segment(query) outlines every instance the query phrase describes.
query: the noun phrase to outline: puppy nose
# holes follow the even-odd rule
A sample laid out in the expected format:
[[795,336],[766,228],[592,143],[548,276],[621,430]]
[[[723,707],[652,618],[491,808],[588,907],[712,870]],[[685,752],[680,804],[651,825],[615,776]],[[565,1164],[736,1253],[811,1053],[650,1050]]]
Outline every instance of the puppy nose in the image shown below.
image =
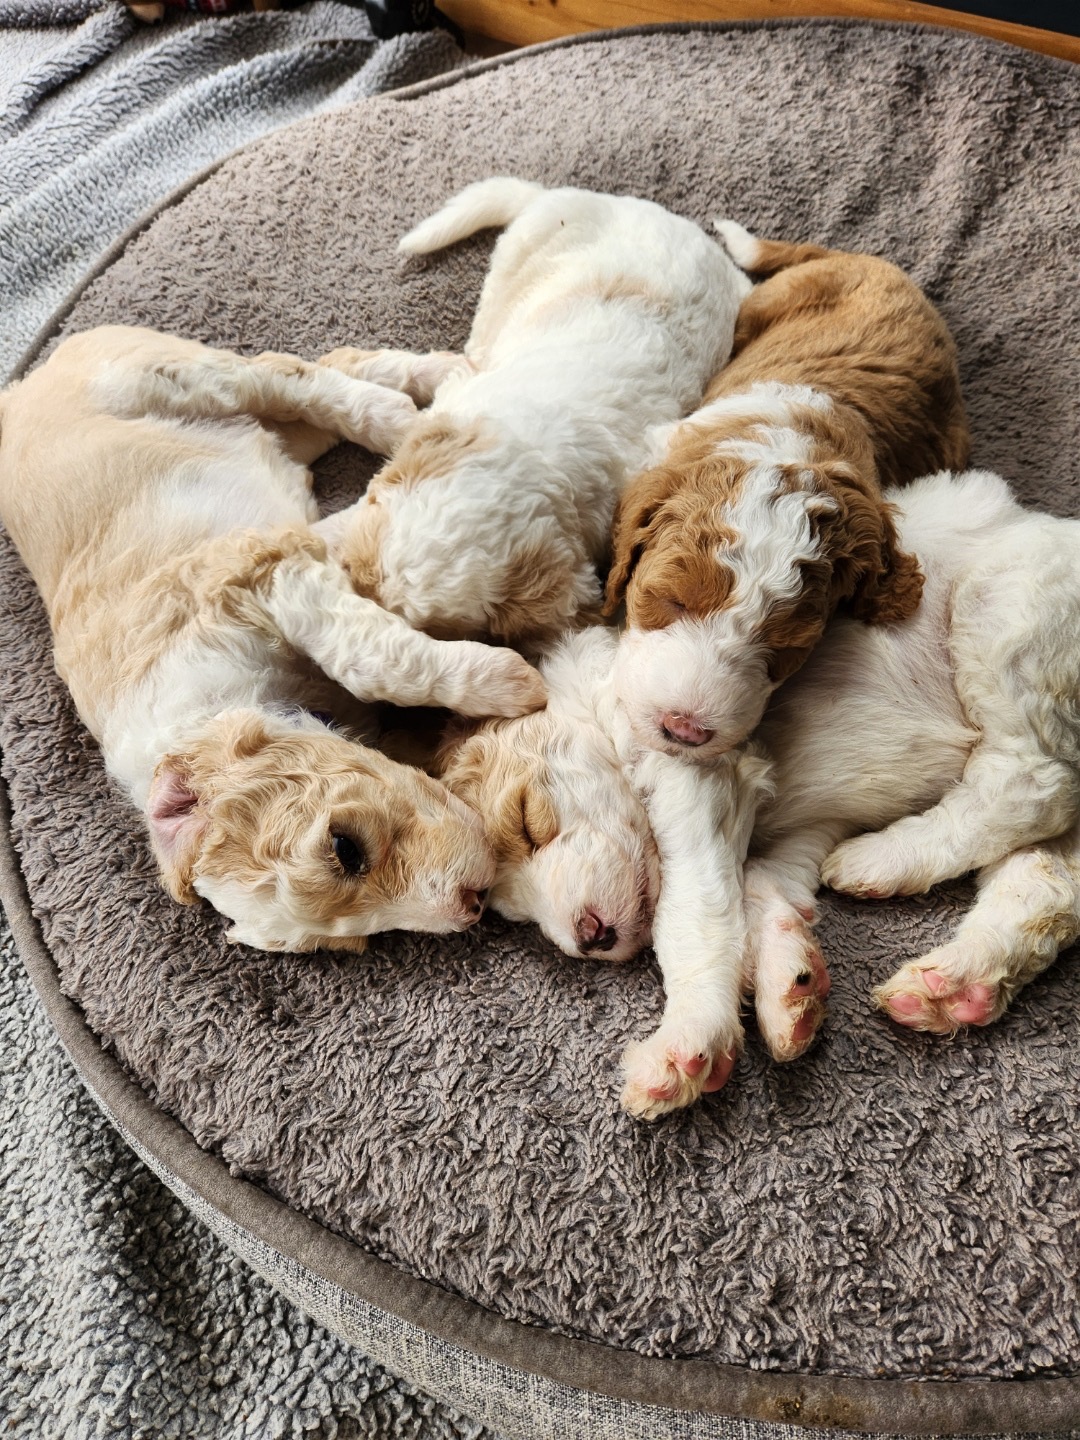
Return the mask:
[[660,716],[660,727],[666,737],[672,741],[696,747],[704,744],[714,737],[714,731],[703,726],[691,717],[673,712],[667,712]]
[[617,930],[606,922],[594,911],[588,909],[577,923],[576,932],[580,948],[587,953],[598,951],[604,952],[609,951],[616,945],[618,938]]
[[469,919],[468,923],[474,923],[482,915],[486,898],[488,893],[486,889],[480,889],[464,888],[461,893],[462,909]]

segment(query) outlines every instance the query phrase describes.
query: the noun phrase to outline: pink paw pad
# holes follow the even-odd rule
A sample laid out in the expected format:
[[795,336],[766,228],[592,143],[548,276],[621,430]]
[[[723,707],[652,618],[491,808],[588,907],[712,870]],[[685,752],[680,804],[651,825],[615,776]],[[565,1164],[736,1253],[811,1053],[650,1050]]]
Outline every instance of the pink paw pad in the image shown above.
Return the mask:
[[703,1093],[713,1093],[720,1090],[730,1078],[735,1065],[735,1054],[725,1053],[718,1056],[714,1061],[708,1076],[702,1086]]
[[823,999],[829,994],[831,987],[831,980],[823,958],[818,950],[807,951],[807,969],[798,974],[792,984],[789,992],[794,999],[801,999],[812,996]]
[[923,1001],[918,995],[903,992],[891,995],[887,999],[887,1007],[890,1015],[900,1023],[909,1023],[919,1017],[923,1010]]
[[969,985],[953,1000],[947,1004],[946,1008],[954,1020],[962,1024],[986,1024],[992,1019],[996,1005],[997,993],[994,987],[980,983],[974,983]]

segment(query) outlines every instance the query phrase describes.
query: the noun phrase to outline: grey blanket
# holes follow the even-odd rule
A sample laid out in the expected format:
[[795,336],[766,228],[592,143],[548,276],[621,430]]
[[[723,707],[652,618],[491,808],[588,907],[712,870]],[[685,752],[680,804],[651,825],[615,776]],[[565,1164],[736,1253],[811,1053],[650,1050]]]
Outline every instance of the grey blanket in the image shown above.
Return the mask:
[[[314,0],[296,11],[211,18],[175,13],[159,26],[142,26],[118,0],[5,0],[0,6],[0,291],[4,303],[0,353],[0,384],[35,334],[94,261],[159,199],[221,156],[289,121],[446,70],[462,58],[451,38],[441,31],[376,44],[364,12],[330,0]],[[193,261],[182,250],[174,259],[179,271]],[[239,275],[245,261],[240,252],[231,257]]]
[[196,1220],[128,1149],[86,1094],[39,1008],[0,911],[0,1366],[0,1429],[14,1440],[76,1440],[97,1435],[116,1440],[354,1440],[477,1440],[488,1432],[390,1375],[287,1303]]

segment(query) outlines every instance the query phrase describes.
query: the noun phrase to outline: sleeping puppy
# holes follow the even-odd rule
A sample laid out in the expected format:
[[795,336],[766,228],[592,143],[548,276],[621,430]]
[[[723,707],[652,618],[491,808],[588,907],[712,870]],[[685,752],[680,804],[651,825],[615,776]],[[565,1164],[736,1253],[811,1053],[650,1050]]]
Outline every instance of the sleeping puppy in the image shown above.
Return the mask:
[[625,599],[627,624],[617,666],[617,689],[639,744],[706,761],[743,740],[756,725],[773,690],[805,661],[840,601],[867,623],[894,623],[914,613],[923,586],[918,564],[900,545],[880,488],[967,462],[968,436],[954,345],[941,317],[914,283],[892,264],[867,256],[757,240],[731,221],[717,225],[734,257],[749,271],[770,276],[744,302],[737,323],[733,359],[711,384],[702,407],[684,422],[653,433],[656,462],[628,485],[619,504],[607,590],[607,613]]
[[287,356],[269,354],[250,360],[147,330],[110,326],[71,337],[31,376],[0,395],[0,514],[44,597],[54,635],[56,667],[105,755],[107,768],[145,817],[165,888],[182,904],[204,897],[234,922],[228,938],[265,949],[362,948],[367,934],[390,928],[458,931],[478,919],[494,864],[477,819],[439,783],[336,734],[306,708],[326,706],[329,678],[360,699],[449,706],[471,714],[519,714],[543,703],[543,682],[517,654],[479,645],[433,641],[359,596],[309,527],[316,516],[307,465],[342,436],[381,451],[397,442],[415,410],[408,397]]
[[328,361],[362,379],[388,379],[432,408],[418,419],[359,504],[321,527],[359,590],[431,634],[538,644],[599,613],[602,593],[596,567],[606,562],[613,509],[624,480],[644,463],[646,426],[675,420],[698,405],[706,382],[729,356],[738,304],[752,287],[724,249],[693,223],[642,200],[496,178],[470,186],[402,239],[400,249],[411,256],[434,252],[485,227],[508,226],[496,245],[464,356],[338,350]]
[[550,696],[544,713],[452,729],[437,763],[443,781],[482,816],[498,865],[489,896],[492,908],[514,921],[534,921],[566,954],[623,961],[652,941],[668,998],[661,1026],[652,1039],[630,1046],[624,1057],[626,1108],[649,1118],[726,1083],[743,1040],[740,1016],[743,953],[741,871],[757,803],[767,788],[767,767],[758,756],[735,751],[708,767],[688,767],[676,758],[637,748],[618,710],[611,681],[618,632],[598,625],[564,637],[539,663]]
[[[900,1025],[941,1033],[997,1020],[1019,990],[1080,935],[1080,690],[1075,663],[1080,630],[1080,523],[1023,510],[994,474],[936,475],[890,493],[901,543],[925,565],[926,595],[916,614],[893,626],[869,626],[838,616],[809,662],[778,695],[751,743],[700,767],[634,745],[613,695],[617,636],[598,627],[573,637],[543,666],[551,691],[546,727],[521,738],[530,720],[484,724],[483,773],[469,773],[469,794],[485,813],[496,774],[499,788],[526,787],[518,815],[527,814],[537,785],[550,794],[575,788],[577,771],[562,759],[577,730],[563,696],[589,696],[613,804],[643,803],[659,850],[661,878],[652,931],[667,996],[656,1033],[626,1050],[623,1104],[646,1119],[682,1105],[725,1082],[742,1041],[739,988],[753,993],[759,1031],[775,1059],[792,1060],[809,1047],[824,1015],[830,980],[812,929],[819,882],[858,897],[909,895],[976,869],[978,898],[949,943],[904,964],[873,992],[876,1002]],[[518,858],[504,840],[493,904],[521,865],[543,878],[518,918],[539,919],[562,902],[562,873],[539,867],[549,836],[528,838],[518,818]],[[628,890],[648,851],[642,842],[618,858]],[[452,787],[458,782],[452,755],[443,772]]]

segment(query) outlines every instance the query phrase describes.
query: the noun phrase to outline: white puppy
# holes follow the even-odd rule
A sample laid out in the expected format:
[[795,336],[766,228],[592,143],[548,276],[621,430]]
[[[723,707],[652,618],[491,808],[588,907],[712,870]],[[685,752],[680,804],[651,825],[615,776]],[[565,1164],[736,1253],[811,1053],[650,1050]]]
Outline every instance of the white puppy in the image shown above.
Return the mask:
[[[583,633],[546,672],[553,692],[542,750],[517,756],[515,720],[482,729],[493,736],[487,766],[542,774],[549,789],[576,784],[561,759],[572,732],[560,696],[577,688],[588,694],[609,740],[609,759],[622,750],[621,803],[644,796],[661,856],[661,889],[653,930],[667,994],[664,1018],[653,1036],[627,1050],[624,1105],[646,1118],[683,1104],[726,1079],[742,1035],[737,1010],[740,984],[754,991],[759,1028],[775,1058],[792,1059],[811,1044],[830,983],[811,929],[819,880],[857,896],[912,894],[973,869],[979,871],[979,898],[950,943],[901,967],[874,995],[900,1024],[944,1033],[997,1019],[1019,989],[1080,934],[1080,523],[1023,510],[996,475],[936,475],[886,496],[895,509],[901,543],[918,557],[927,575],[923,603],[910,619],[890,628],[836,618],[806,666],[778,693],[750,747],[698,768],[653,751],[644,759],[627,746],[628,725],[613,701],[616,637],[602,629]],[[539,919],[561,902],[556,874],[553,893],[534,896],[532,918]],[[643,859],[641,850],[625,857],[626,885]]]
[[508,226],[495,248],[464,356],[335,350],[328,361],[362,379],[388,380],[430,405],[356,507],[322,526],[360,593],[373,597],[420,628],[455,637],[492,637],[524,644],[545,641],[600,611],[601,591],[596,567],[606,561],[614,506],[625,480],[644,463],[646,427],[675,421],[698,404],[705,384],[729,356],[739,303],[752,286],[723,248],[695,224],[646,201],[496,178],[470,186],[403,239],[401,249],[412,256],[435,251],[488,226]]
[[443,781],[481,815],[498,864],[489,899],[492,907],[512,920],[533,921],[568,955],[628,959],[652,939],[668,993],[664,1017],[654,1037],[627,1050],[625,1105],[649,1117],[726,1083],[742,1040],[740,1013],[744,937],[741,927],[741,866],[759,798],[767,788],[765,761],[738,750],[723,756],[711,767],[690,767],[677,758],[637,748],[616,707],[612,675],[618,642],[617,631],[591,626],[564,639],[539,663],[550,697],[545,711],[516,720],[488,721],[452,735],[440,754]]
[[0,514],[41,590],[52,623],[57,668],[114,776],[146,819],[165,886],[182,903],[203,895],[235,922],[229,937],[264,949],[363,948],[363,936],[388,928],[457,930],[478,919],[494,862],[475,818],[436,781],[336,735],[306,708],[334,709],[328,677],[360,699],[444,705],[473,714],[517,714],[543,703],[543,683],[519,655],[483,645],[434,641],[355,593],[309,525],[316,517],[307,464],[342,436],[381,450],[396,442],[415,409],[407,396],[283,355],[248,359],[148,330],[108,327],[71,337],[30,377],[0,395]]

